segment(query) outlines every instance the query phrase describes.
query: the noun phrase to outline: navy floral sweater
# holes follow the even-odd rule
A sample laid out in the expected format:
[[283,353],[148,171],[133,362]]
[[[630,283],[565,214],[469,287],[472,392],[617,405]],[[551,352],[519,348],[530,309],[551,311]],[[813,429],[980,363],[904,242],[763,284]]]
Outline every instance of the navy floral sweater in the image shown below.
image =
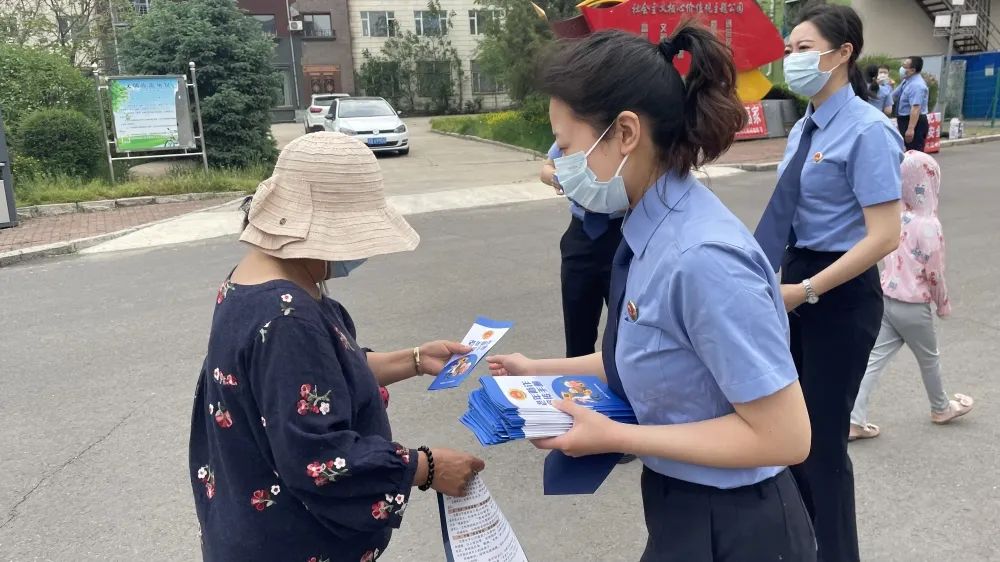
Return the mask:
[[219,290],[207,354],[195,393],[190,442],[190,471],[205,561],[368,562],[377,558],[388,544],[392,528],[398,528],[409,498],[417,464],[417,453],[391,441],[391,431],[379,386],[367,363],[365,350],[356,343],[354,323],[342,305],[328,298],[318,301],[293,283],[279,280],[249,287],[226,281]]

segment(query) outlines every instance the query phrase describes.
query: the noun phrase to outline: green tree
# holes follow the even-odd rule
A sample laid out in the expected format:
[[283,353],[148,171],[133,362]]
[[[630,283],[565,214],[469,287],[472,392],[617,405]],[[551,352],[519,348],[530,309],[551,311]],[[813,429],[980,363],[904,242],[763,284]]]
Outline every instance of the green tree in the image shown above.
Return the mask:
[[87,78],[64,58],[56,54],[37,49],[5,45],[0,45],[0,104],[3,108],[5,124],[12,138],[16,138],[19,124],[30,113],[44,109],[73,109],[94,118],[98,115],[96,108],[96,91],[94,82]]
[[[493,25],[487,28],[485,38],[480,42],[477,59],[484,70],[506,85],[508,93],[514,101],[523,102],[533,91],[538,62],[551,46],[553,37],[547,23],[540,18],[529,3],[522,0],[476,0],[480,5],[498,8],[504,15]],[[546,11],[550,18],[557,19],[575,13],[560,2],[547,2]]]
[[95,62],[110,70],[114,68],[113,61],[115,54],[115,32],[114,23],[128,23],[134,15],[134,8],[129,0],[0,0],[0,42],[12,45],[28,45],[63,56],[74,66],[88,69]]
[[425,15],[427,21],[436,22],[447,16],[445,27],[425,26],[422,35],[409,31],[398,33],[387,40],[378,54],[373,54],[367,50],[362,53],[364,61],[359,75],[359,79],[366,94],[384,96],[396,105],[412,110],[418,109],[418,100],[425,99],[431,101],[425,110],[443,113],[454,107],[461,107],[463,101],[461,84],[464,75],[458,53],[449,39],[448,30],[453,27],[452,20],[455,15],[442,9],[439,0],[430,0]]
[[189,61],[195,62],[210,165],[224,167],[244,167],[274,164],[277,154],[270,127],[270,109],[280,86],[279,76],[272,67],[273,42],[261,33],[259,24],[244,15],[232,0],[189,0],[182,2],[155,2],[147,15],[137,19],[135,25],[123,36],[121,54],[124,68],[130,73],[146,75],[182,74],[187,71]]

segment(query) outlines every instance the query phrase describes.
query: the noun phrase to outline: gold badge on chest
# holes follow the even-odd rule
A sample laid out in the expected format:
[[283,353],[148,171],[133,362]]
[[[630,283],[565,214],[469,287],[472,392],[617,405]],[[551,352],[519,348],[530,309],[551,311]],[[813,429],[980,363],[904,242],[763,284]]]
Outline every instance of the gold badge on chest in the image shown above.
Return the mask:
[[819,163],[823,160],[823,156],[822,152],[817,152],[813,155],[813,159],[815,163]]
[[636,321],[639,315],[639,310],[637,306],[634,301],[630,300],[627,303],[626,308],[627,314],[631,321]]

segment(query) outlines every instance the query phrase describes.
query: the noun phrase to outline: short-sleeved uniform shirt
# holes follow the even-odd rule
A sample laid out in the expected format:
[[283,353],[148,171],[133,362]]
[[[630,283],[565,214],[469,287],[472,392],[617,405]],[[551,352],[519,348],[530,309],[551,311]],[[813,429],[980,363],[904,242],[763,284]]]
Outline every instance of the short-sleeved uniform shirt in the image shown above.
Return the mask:
[[783,161],[779,167],[779,178],[798,149],[805,119],[812,119],[817,125],[811,140],[811,146],[802,170],[800,197],[793,220],[793,228],[797,238],[796,247],[825,252],[846,252],[864,238],[867,232],[862,208],[900,199],[901,189],[900,167],[903,157],[903,140],[897,129],[887,117],[855,94],[851,86],[847,85],[835,93],[817,109],[809,108],[805,117],[796,124],[790,133]]
[[392,442],[388,418],[375,376],[368,366],[365,351],[355,342],[355,327],[345,308],[327,297],[318,301],[292,282],[279,280],[251,286],[233,284],[227,280],[220,288],[206,357],[195,393],[189,451],[190,475],[201,532],[204,561],[274,562],[319,560],[370,561],[386,548],[392,529],[400,525],[417,467],[417,453]]
[[[749,231],[712,192],[690,175],[682,179],[669,174],[648,191],[624,221],[624,241],[634,253],[627,279],[614,358],[626,393],[641,425],[663,425],[702,421],[734,413],[734,404],[751,402],[778,392],[798,379],[789,349],[788,324],[778,283],[766,257]],[[727,489],[753,484],[778,474],[784,467],[734,469],[700,466],[657,457],[643,457],[644,464],[657,473],[695,483]]]
[[903,80],[893,93],[894,98],[897,98],[897,116],[909,116],[913,105],[920,105],[922,114],[926,115],[929,111],[929,87],[921,74],[915,74]]

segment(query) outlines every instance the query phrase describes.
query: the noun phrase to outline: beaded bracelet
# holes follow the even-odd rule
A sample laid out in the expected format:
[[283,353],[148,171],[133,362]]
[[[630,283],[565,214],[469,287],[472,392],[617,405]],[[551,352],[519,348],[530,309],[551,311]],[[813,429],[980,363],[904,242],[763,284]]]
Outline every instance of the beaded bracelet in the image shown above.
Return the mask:
[[419,491],[426,491],[430,489],[433,483],[435,474],[433,454],[429,448],[425,446],[420,446],[418,449],[419,452],[423,452],[427,455],[428,471],[427,479],[424,484],[418,486]]

